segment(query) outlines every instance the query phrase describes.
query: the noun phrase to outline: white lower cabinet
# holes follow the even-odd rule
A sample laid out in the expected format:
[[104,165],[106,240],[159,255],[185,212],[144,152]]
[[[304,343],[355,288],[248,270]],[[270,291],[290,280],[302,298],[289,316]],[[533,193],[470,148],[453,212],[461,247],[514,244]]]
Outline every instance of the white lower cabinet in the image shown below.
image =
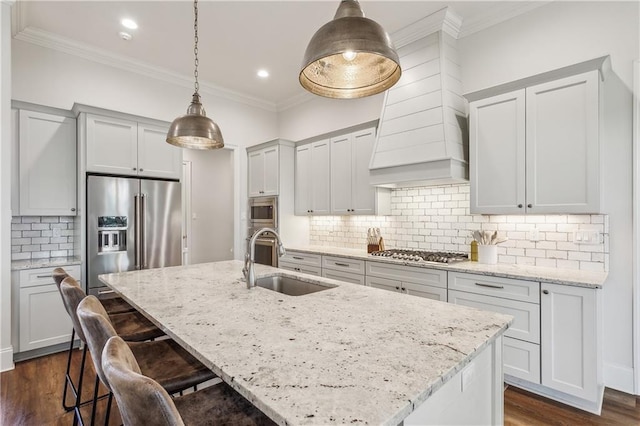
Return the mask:
[[598,346],[600,335],[598,316],[599,308],[599,292],[595,289],[542,283],[541,309],[542,313],[542,351],[541,355],[542,371],[542,385],[590,401],[597,401],[602,396],[602,380]]
[[[72,323],[62,301],[61,295],[52,277],[53,267],[24,270],[14,273],[14,289],[18,290],[14,303],[14,321],[16,325],[15,329],[17,333],[17,352],[23,352],[40,349],[70,341],[72,332]],[[73,277],[80,278],[80,265],[65,266],[65,270]]]
[[440,301],[447,301],[447,272],[442,270],[438,270],[419,267],[389,264],[372,261],[366,261],[366,285],[373,287],[392,291],[396,291],[415,296],[427,298]]
[[504,337],[503,342],[503,352],[504,374],[528,381],[536,384],[540,384],[540,371],[541,367],[540,360],[540,345],[508,337]]
[[365,285],[365,261],[361,260],[334,256],[322,255],[322,276],[328,278],[360,285]]
[[322,272],[321,266],[322,264],[322,255],[287,250],[286,254],[280,258],[278,266],[280,268],[312,275],[321,276]]

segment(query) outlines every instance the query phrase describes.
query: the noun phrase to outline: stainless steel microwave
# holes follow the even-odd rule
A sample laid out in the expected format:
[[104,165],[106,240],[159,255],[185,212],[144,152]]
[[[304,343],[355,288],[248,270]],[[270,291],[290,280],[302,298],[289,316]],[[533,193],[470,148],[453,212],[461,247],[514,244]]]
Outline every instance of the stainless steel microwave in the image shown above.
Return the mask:
[[268,227],[277,230],[278,226],[278,201],[277,197],[257,197],[249,199],[249,228],[255,230],[264,227]]

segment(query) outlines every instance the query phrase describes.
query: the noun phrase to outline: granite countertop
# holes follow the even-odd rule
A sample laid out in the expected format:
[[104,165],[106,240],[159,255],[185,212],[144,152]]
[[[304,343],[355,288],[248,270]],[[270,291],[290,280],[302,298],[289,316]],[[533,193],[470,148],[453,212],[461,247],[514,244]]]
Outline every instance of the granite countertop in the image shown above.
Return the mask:
[[258,287],[248,290],[241,273],[242,261],[221,262],[101,275],[100,279],[140,310],[256,406],[280,424],[373,424],[396,425],[504,332],[512,320],[510,316],[352,284],[255,264],[256,276],[282,275],[336,287],[304,296],[289,296]]
[[11,270],[21,270],[41,268],[52,267],[66,266],[71,265],[81,264],[81,261],[79,257],[57,257],[53,258],[34,259],[20,260],[15,260],[11,262]]
[[309,253],[339,256],[349,258],[427,268],[484,275],[518,279],[592,288],[602,288],[608,274],[607,272],[589,271],[523,265],[503,264],[488,265],[470,261],[450,264],[442,264],[399,260],[389,258],[372,256],[363,249],[352,249],[324,246],[286,246],[287,250]]

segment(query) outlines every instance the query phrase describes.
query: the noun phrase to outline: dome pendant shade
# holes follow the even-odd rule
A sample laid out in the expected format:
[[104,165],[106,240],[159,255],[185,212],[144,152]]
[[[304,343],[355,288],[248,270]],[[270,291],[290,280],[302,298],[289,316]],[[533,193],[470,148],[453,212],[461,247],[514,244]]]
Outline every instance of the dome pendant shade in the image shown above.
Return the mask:
[[299,75],[299,81],[304,88],[314,94],[331,98],[358,98],[377,94],[393,86],[402,77],[399,59],[390,38],[383,28],[373,20],[365,18],[358,2],[354,0],[342,0],[333,20],[321,27],[311,39],[305,53],[302,69]]
[[202,150],[224,148],[224,143],[223,138],[220,130],[217,124],[207,117],[204,109],[200,101],[200,97],[198,93],[194,93],[192,102],[188,108],[187,114],[177,118],[172,122],[167,135],[166,141],[171,144],[182,148],[197,149]]

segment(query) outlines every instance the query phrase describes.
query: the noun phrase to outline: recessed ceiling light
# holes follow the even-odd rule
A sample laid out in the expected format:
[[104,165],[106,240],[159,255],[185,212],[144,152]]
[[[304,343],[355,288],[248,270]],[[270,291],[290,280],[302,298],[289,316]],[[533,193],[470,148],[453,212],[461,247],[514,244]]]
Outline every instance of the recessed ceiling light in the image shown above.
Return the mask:
[[129,29],[137,29],[138,27],[137,23],[133,20],[128,18],[124,18],[126,19],[122,19],[121,24],[125,27]]
[[264,69],[261,69],[257,71],[257,73],[258,77],[262,78],[266,78],[269,77],[269,73],[268,71]]
[[126,32],[122,32],[124,31],[118,33],[121,39],[128,41],[132,39],[132,35]]

